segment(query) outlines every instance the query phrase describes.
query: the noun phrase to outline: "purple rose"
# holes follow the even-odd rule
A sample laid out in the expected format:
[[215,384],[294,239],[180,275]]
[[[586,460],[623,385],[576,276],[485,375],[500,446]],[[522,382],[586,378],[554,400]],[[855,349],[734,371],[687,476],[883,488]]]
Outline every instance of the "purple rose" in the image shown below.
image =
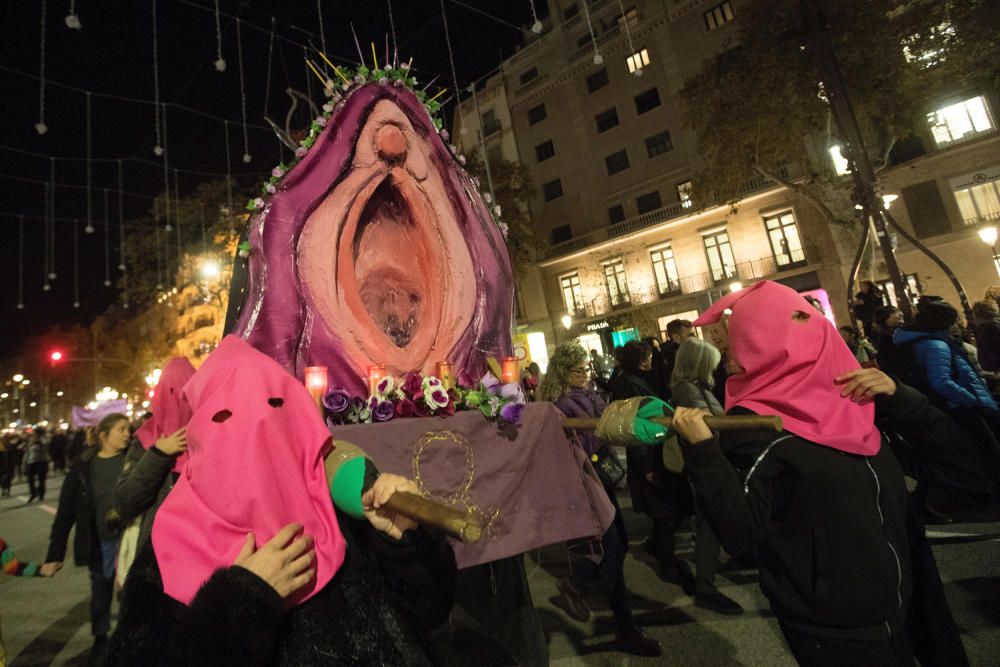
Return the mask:
[[360,397],[353,397],[350,401],[350,408],[352,412],[359,413],[365,409],[366,405],[366,400]]
[[413,401],[407,398],[399,399],[395,404],[395,411],[397,416],[402,417],[409,417],[413,415],[415,407]]
[[327,392],[323,397],[322,401],[325,408],[332,413],[338,415],[346,411],[349,406],[351,401],[349,393],[345,390],[341,388],[336,388]]
[[371,412],[373,421],[380,422],[388,421],[393,418],[395,412],[395,408],[391,401],[385,400],[379,400]]
[[403,386],[403,390],[407,397],[414,399],[422,394],[422,377],[418,372],[412,371],[405,376]]
[[500,396],[505,399],[516,402],[523,403],[527,402],[522,388],[519,383],[509,383],[501,386],[500,391]]
[[481,379],[481,383],[486,390],[491,393],[495,393],[499,388],[501,383],[492,373],[487,372]]
[[511,423],[519,424],[525,405],[518,403],[505,403],[500,409],[500,417]]

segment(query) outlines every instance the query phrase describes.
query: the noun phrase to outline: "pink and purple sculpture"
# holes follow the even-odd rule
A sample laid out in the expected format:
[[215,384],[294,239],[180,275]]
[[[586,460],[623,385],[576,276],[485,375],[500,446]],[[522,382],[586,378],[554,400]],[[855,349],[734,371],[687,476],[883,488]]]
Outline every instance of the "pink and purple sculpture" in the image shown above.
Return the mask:
[[277,185],[273,194],[258,203],[249,223],[250,260],[246,296],[234,332],[302,378],[305,366],[324,365],[330,369],[330,384],[361,395],[367,393],[367,366],[385,363],[388,372],[399,377],[412,369],[433,375],[437,361],[451,360],[459,381],[468,385],[482,377],[488,357],[500,358],[511,353],[512,273],[504,239],[474,183],[439,136],[427,110],[408,87],[371,84],[355,86],[338,102],[309,150]]

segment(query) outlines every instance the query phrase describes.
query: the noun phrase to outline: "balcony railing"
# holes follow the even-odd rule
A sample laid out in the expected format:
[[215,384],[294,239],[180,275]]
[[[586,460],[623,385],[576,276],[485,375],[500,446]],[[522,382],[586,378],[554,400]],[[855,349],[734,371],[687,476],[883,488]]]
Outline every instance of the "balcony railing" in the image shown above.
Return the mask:
[[[622,34],[622,23],[619,24],[600,35],[596,37],[596,45],[600,47],[616,38]],[[579,48],[571,54],[569,60],[571,64],[592,53],[594,49],[594,43],[590,42]],[[632,16],[626,19],[630,29],[636,27],[639,23],[639,16]]]
[[627,300],[620,297],[613,302],[606,293],[584,302],[582,308],[578,307],[574,315],[590,318],[607,314],[615,310],[650,304],[662,299],[698,293],[732,281],[750,282],[770,277],[782,272],[806,265],[807,250],[792,252],[792,257],[801,257],[801,261],[793,261],[786,264],[779,264],[773,255],[739,263],[734,267],[734,275],[730,278],[714,279],[711,271],[680,277],[677,281],[673,281],[662,291],[656,286],[641,288],[630,287]]
[[995,223],[1000,222],[1000,210],[991,212],[975,217],[967,218],[963,220],[964,226],[968,227],[986,223]]
[[517,96],[523,96],[535,89],[549,80],[549,74],[545,73],[534,78],[522,85],[515,91]]
[[[546,252],[546,258],[552,258],[572,253],[592,245],[630,234],[654,225],[695,213],[694,209],[683,206],[679,201],[655,210],[622,221],[601,229],[594,230],[585,234],[563,242],[551,245]],[[775,182],[761,176],[757,176],[747,181],[741,192],[733,197],[749,195],[775,186]],[[781,178],[794,178],[799,172],[793,168],[783,168],[780,173]]]

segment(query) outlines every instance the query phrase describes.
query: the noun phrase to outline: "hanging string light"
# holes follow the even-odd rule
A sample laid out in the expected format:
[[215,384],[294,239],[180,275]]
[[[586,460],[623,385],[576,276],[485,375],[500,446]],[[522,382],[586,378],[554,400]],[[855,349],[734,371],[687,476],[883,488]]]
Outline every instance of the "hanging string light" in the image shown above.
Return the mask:
[[43,291],[47,291],[51,288],[49,282],[49,277],[51,269],[49,262],[50,258],[49,238],[51,221],[50,201],[50,183],[44,183],[45,201],[43,223]]
[[539,34],[542,32],[543,26],[541,22],[538,17],[536,9],[534,0],[529,0],[529,2],[532,18],[533,16],[533,23],[531,27],[531,31],[535,34]]
[[82,30],[82,24],[76,11],[75,7],[76,3],[75,0],[70,0],[69,5],[69,11],[65,19],[65,23],[68,28],[76,30]]
[[241,39],[241,19],[236,19],[236,30],[239,74],[241,102],[242,127],[243,133],[244,152],[242,157],[243,163],[250,163],[252,159],[249,150],[247,123],[247,108],[242,46]]
[[589,11],[587,2],[586,0],[582,3],[589,32],[594,49],[593,64],[598,65],[603,64],[603,57],[599,51],[594,30],[593,28],[591,16]]
[[104,271],[105,275],[104,282],[104,287],[109,287],[112,285],[110,269],[110,238],[111,232],[109,214],[109,192],[107,188],[103,188],[104,202]]
[[219,0],[214,0],[215,16],[215,22],[217,42],[217,59],[214,63],[215,69],[219,72],[224,72],[226,69],[226,62],[223,56],[222,49],[222,42],[221,19],[220,13]]
[[154,154],[158,156],[163,155],[164,149],[162,145],[160,90],[158,56],[158,32],[157,9],[157,0],[152,0],[152,38],[153,60],[154,98],[155,134],[155,145],[153,149]]
[[168,232],[172,231],[171,220],[169,172],[169,153],[167,152],[168,144],[168,128],[166,108],[165,105],[161,111],[163,130],[163,148],[164,150],[163,157],[164,189],[165,199],[165,221],[164,230]]
[[[444,0],[440,0],[440,4],[445,32],[446,42],[451,70],[455,91],[455,97],[456,105],[460,104],[458,82],[453,52],[450,36],[449,28],[446,15]],[[460,133],[465,134],[467,130],[463,123]]]
[[79,295],[79,220],[74,219],[73,224],[73,244],[74,266],[74,299],[73,308],[80,308]]
[[[634,47],[629,26],[629,21],[625,13],[624,7],[621,0],[618,0],[621,16],[621,22],[624,27],[629,48],[629,53],[632,58],[639,58]],[[635,63],[636,67],[633,71],[633,75],[638,78],[641,78],[643,74],[643,63],[640,61]]]
[[24,268],[24,216],[19,214],[18,258],[18,289],[17,310],[24,310],[23,288],[24,278],[23,272]]
[[274,38],[275,18],[271,17],[271,26],[269,38],[269,43],[267,61],[264,106],[264,117],[268,119],[269,102],[271,83],[272,60],[273,56]]
[[39,119],[35,126],[36,132],[40,135],[44,135],[48,129],[44,119],[45,105],[45,66],[46,44],[46,12],[47,0],[42,0],[41,4],[40,35],[40,51],[39,80],[40,84],[39,93]]
[[55,281],[57,277],[55,257],[55,196],[56,191],[55,174],[55,159],[50,156],[50,166],[49,195],[50,199],[49,204],[50,217],[48,223],[48,267],[46,277],[48,281]]
[[119,229],[119,260],[118,270],[124,272],[126,269],[126,252],[125,229],[124,204],[123,171],[123,167],[122,160],[119,159],[117,164],[118,168],[118,207]]
[[233,221],[234,217],[232,191],[231,166],[231,154],[229,134],[229,121],[224,121],[225,142],[226,162],[226,177],[225,181],[226,185],[227,205],[227,216],[229,223],[230,231],[234,231],[234,225]]
[[86,202],[87,224],[85,230],[86,234],[93,234],[95,230],[92,223],[92,132],[91,93],[87,90],[85,98],[86,107],[85,112],[86,156]]
[[156,289],[160,291],[163,287],[163,279],[161,259],[161,248],[159,216],[159,200],[154,200],[154,219],[158,223],[154,225],[155,233],[155,250],[157,273],[157,278]]

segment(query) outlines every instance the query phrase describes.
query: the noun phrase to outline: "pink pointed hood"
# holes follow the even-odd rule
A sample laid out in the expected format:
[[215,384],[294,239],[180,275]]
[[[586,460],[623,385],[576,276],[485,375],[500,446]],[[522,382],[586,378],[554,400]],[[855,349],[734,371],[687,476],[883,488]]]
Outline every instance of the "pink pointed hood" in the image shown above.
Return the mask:
[[[729,322],[729,346],[734,360],[744,369],[743,373],[730,376],[726,383],[726,410],[739,406],[761,414],[775,414],[782,417],[785,430],[810,441],[852,454],[873,455],[880,449],[880,435],[874,424],[874,406],[872,402],[856,403],[842,397],[833,379],[860,366],[832,324],[791,288],[769,281],[761,281],[739,291],[730,293],[714,304],[693,323],[697,327],[719,322],[726,310],[732,310]],[[808,318],[794,317],[796,312],[804,313]]]
[[[164,366],[150,403],[150,411],[153,415],[135,432],[144,448],[149,449],[163,436],[168,436],[187,424],[191,416],[191,409],[182,395],[183,387],[195,373],[195,369],[186,358],[174,357]],[[179,473],[184,467],[188,454],[184,452],[176,458],[173,470]]]
[[338,525],[326,479],[323,458],[332,441],[315,405],[302,384],[274,361],[235,336],[227,336],[183,389],[193,413],[188,427],[188,464],[154,519],[152,539],[166,594],[188,605],[202,584],[218,569],[233,565],[249,531],[254,533],[258,549],[288,523],[298,522],[315,541],[316,577],[312,584],[295,595],[291,603],[299,604],[327,585],[344,560],[346,545]]

